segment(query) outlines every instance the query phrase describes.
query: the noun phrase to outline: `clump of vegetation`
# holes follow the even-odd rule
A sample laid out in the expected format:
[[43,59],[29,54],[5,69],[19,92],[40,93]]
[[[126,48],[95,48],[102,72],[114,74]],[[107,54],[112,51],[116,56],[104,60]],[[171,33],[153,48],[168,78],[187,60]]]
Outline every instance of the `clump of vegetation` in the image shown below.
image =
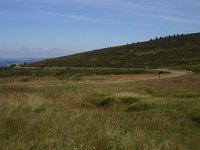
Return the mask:
[[197,107],[197,108],[192,109],[190,115],[190,116],[192,120],[193,121],[199,123],[200,123],[200,108]]
[[100,108],[107,108],[111,106],[112,106],[115,101],[115,98],[109,95],[103,94],[94,94],[93,96],[89,97],[89,101],[85,101],[87,102],[83,104],[86,106],[90,106],[88,107],[94,106]]
[[11,66],[10,64],[10,68],[12,68],[16,67],[16,64],[12,64]]
[[126,96],[115,97],[110,95],[102,94],[94,94],[88,98],[89,100],[89,101],[87,100],[83,102],[80,103],[83,108],[95,108],[93,107],[102,108],[108,108],[112,106],[113,106],[114,103],[116,107],[117,105],[117,108],[124,110],[125,107],[125,111],[142,111],[150,109],[155,107],[156,105],[156,103],[152,101],[145,100],[140,97]]
[[45,105],[41,105],[37,107],[34,109],[34,112],[39,114],[45,112],[47,108]]
[[130,104],[126,109],[126,111],[143,111],[154,108],[156,104],[154,102],[150,101],[138,101],[140,102]]
[[106,108],[110,107],[113,103],[114,102],[114,98],[110,96],[102,96],[100,97],[94,101],[94,105],[101,108]]
[[181,98],[195,98],[200,97],[200,94],[198,93],[192,92],[189,92],[185,93],[180,93],[174,94],[174,97]]
[[200,114],[193,114],[191,117],[193,121],[200,123]]
[[120,100],[121,103],[124,104],[130,104],[140,101],[140,98],[136,97],[121,97]]

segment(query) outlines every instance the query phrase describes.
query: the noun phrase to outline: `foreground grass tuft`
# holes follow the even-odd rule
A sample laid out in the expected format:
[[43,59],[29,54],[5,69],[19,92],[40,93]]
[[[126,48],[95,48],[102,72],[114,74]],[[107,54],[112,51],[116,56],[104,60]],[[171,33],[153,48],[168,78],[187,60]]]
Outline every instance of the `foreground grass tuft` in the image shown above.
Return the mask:
[[126,111],[143,111],[154,108],[156,105],[156,103],[154,102],[149,101],[145,100],[147,101],[141,101],[134,103],[130,104],[126,109]]
[[200,93],[194,92],[189,92],[185,93],[187,92],[181,92],[183,93],[174,94],[174,97],[181,98],[195,98],[200,97]]
[[113,104],[115,100],[115,98],[111,96],[102,94],[99,94],[98,96],[97,94],[94,100],[91,100],[89,101],[97,107],[102,108],[107,108],[113,105]]
[[141,100],[141,98],[135,97],[122,97],[121,96],[120,101],[122,104],[127,104],[125,105],[130,104],[137,102]]
[[200,123],[200,115],[196,114],[192,116],[191,115],[192,120],[196,122]]
[[195,122],[199,123],[200,125],[200,109],[194,109],[191,114],[190,117],[191,115],[191,119]]

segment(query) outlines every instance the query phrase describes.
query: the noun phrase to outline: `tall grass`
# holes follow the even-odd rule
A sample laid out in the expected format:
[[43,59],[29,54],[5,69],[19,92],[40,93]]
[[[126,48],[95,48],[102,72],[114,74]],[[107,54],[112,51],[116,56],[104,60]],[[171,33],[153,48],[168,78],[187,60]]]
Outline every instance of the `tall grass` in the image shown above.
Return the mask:
[[[0,86],[0,145],[1,149],[72,149],[91,150],[95,149],[99,150],[108,149],[153,149],[200,149],[200,128],[199,119],[200,101],[199,97],[188,97],[184,98],[164,95],[170,91],[167,87],[160,88],[163,94],[154,95],[158,92],[158,86],[154,84],[141,82],[138,84],[122,83],[102,85],[100,84],[85,84],[74,81],[59,87],[50,86],[34,87],[15,85],[8,85]],[[177,80],[190,83],[193,87],[189,88],[186,86],[182,87],[186,93],[185,87],[187,87],[188,93],[194,92],[198,92],[198,85],[195,84],[196,91],[194,85],[191,79],[184,78],[182,79],[167,79],[163,84],[167,85],[168,80]],[[153,92],[145,96],[145,88],[138,88],[150,85]],[[130,111],[125,111],[130,105],[135,108]],[[181,88],[175,90],[180,93]],[[170,90],[173,94],[174,89]],[[85,107],[86,103],[90,106]]]

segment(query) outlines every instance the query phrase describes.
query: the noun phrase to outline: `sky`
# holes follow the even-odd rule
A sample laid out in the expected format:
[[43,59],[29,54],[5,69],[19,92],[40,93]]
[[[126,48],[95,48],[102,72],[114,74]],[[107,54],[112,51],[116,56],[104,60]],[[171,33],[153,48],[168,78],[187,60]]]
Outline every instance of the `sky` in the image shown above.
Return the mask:
[[148,40],[157,36],[162,36],[176,34],[200,32],[200,0],[0,0],[0,58],[46,58],[62,56],[86,51],[96,49],[114,46],[135,42]]

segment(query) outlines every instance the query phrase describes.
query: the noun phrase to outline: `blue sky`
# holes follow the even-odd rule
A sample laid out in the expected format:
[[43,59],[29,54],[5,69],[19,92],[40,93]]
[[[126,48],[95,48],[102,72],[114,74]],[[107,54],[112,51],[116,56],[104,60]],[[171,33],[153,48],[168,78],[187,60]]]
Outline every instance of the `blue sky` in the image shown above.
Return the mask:
[[153,37],[172,34],[200,32],[200,0],[0,0],[0,58],[5,57],[9,58],[24,57],[55,57],[65,55],[101,48],[125,44],[134,42],[147,40]]

